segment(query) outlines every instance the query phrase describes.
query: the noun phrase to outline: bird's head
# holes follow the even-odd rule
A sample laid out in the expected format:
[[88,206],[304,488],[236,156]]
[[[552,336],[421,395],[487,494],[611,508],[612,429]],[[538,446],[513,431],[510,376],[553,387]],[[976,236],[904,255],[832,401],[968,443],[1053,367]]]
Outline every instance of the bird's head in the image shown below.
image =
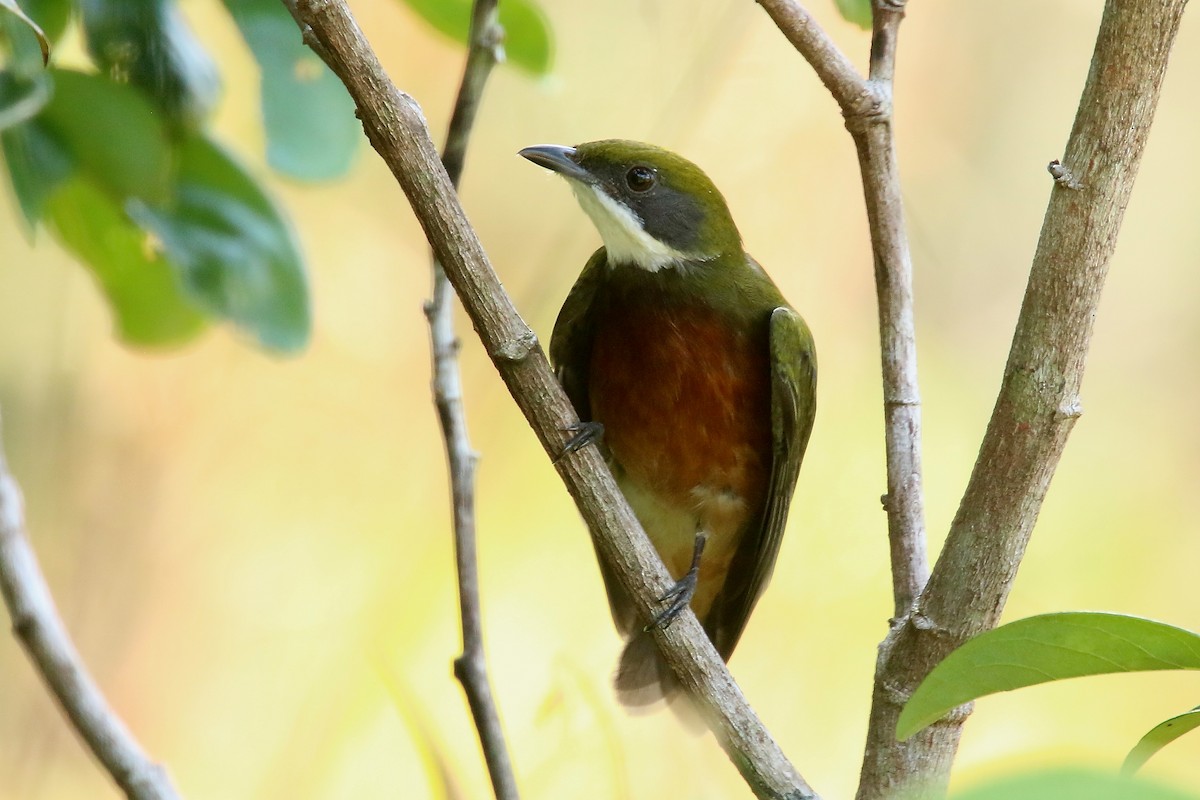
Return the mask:
[[741,240],[726,203],[714,184],[696,165],[678,155],[657,146],[626,140],[603,140],[574,146],[540,145],[522,149],[519,155],[566,178],[585,212],[589,215],[601,236],[611,264],[629,264],[651,271],[693,262],[704,262],[729,253],[741,252]]

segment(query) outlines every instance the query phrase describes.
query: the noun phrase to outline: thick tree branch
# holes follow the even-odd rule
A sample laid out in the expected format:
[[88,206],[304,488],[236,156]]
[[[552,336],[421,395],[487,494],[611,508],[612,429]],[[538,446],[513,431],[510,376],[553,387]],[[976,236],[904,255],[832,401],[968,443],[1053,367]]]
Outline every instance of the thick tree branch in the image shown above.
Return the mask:
[[[432,299],[426,305],[431,337],[434,399],[444,436],[451,483],[452,511],[463,647],[453,669],[466,694],[497,800],[516,800],[519,796],[496,705],[488,678],[483,644],[481,601],[479,590],[475,522],[475,477],[476,455],[469,442],[457,356],[460,344],[454,329],[454,293],[437,258],[432,263],[433,281]],[[467,59],[441,160],[456,189],[463,169],[470,134],[486,81],[497,62],[503,58],[503,31],[498,22],[496,0],[474,0]]]
[[904,0],[874,0],[872,46],[869,78],[863,79],[797,0],[758,0],[787,38],[808,61],[839,104],[856,145],[873,248],[881,344],[887,472],[887,492],[883,499],[888,521],[895,618],[899,619],[909,612],[928,575],[921,468],[921,422],[913,316],[912,265],[905,229],[892,121],[892,81],[899,24],[903,17]]
[[[454,189],[434,150],[424,118],[415,102],[392,85],[343,3],[332,0],[300,0],[297,15],[355,101],[368,138],[395,175],[497,369],[548,454],[558,456],[565,442],[567,425],[578,421],[534,336],[507,297],[457,199]],[[687,610],[668,629],[655,632],[666,659],[697,702],[736,766],[759,797],[796,799],[816,797],[756,718],[693,614]],[[603,555],[645,618],[651,618],[672,582],[595,448],[587,448],[556,463],[558,470]]]
[[966,714],[953,715],[904,743],[895,742],[895,725],[901,706],[929,670],[964,640],[997,624],[1055,468],[1080,409],[1079,393],[1089,342],[1103,284],[1152,121],[1172,44],[1187,0],[1108,0],[1063,165],[1077,179],[1072,185],[1055,181],[1001,388],[973,473],[931,578],[914,611],[882,646],[859,800],[889,797],[922,787],[944,788]]
[[66,714],[74,728],[130,800],[174,800],[179,797],[164,769],[151,761],[104,698],[78,655],[59,616],[49,589],[26,534],[21,492],[7,465],[0,446],[0,588],[11,617],[13,629],[37,671]]

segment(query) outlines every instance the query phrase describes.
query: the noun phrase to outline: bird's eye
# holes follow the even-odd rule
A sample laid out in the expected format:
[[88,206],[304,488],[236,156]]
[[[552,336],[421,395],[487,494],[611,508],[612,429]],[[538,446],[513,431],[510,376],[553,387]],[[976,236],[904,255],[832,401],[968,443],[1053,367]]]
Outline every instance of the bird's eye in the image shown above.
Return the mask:
[[657,175],[655,170],[649,167],[643,166],[635,166],[628,171],[625,177],[628,187],[635,192],[644,192],[650,189],[655,183]]

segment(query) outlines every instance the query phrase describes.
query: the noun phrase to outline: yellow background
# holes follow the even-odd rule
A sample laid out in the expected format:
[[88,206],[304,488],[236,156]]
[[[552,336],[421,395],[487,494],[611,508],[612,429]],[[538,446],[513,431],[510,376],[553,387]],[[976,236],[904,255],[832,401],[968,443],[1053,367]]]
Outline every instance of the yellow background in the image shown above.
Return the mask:
[[[459,648],[443,456],[428,390],[426,248],[401,192],[365,145],[348,180],[325,186],[295,185],[265,169],[253,63],[219,3],[193,0],[183,6],[224,69],[225,95],[215,123],[291,212],[310,261],[316,325],[310,350],[288,361],[266,356],[223,327],[177,353],[133,352],[112,339],[109,314],[89,276],[41,232],[30,246],[7,192],[0,199],[0,395],[9,459],[27,494],[30,531],[67,623],[97,678],[132,728],[190,798],[434,798],[437,758],[465,798],[487,796],[486,779],[451,663]],[[877,336],[871,262],[854,151],[835,104],[761,10],[747,0],[542,0],[558,39],[555,72],[541,81],[504,67],[492,77],[462,186],[465,206],[517,306],[545,342],[558,306],[598,238],[561,181],[514,155],[522,146],[617,136],[653,140],[698,161],[726,194],[747,243],[813,327],[820,354],[819,414],[776,576],[733,659],[732,670],[786,752],[826,798],[850,797],[857,780],[875,650],[890,612]],[[994,397],[1051,183],[1044,165],[1061,154],[1086,72],[1101,3],[1087,0],[995,2],[914,1],[901,33],[896,125],[915,265],[929,529],[936,548],[957,505]],[[1053,485],[1005,618],[1057,610],[1105,608],[1199,628],[1200,438],[1199,104],[1200,28],[1186,19],[1098,319],[1079,420]],[[668,713],[632,718],[615,706],[608,684],[618,650],[587,536],[571,503],[467,326],[462,324],[469,421],[480,460],[478,506],[487,652],[520,783],[527,798],[740,798],[749,794],[711,738],[684,732]],[[966,728],[957,774],[960,785],[1024,765],[1071,761],[1114,767],[1145,729],[1197,703],[1196,675],[1154,674],[1084,680],[985,699]],[[13,641],[0,640],[0,799],[42,800],[117,796],[66,727]],[[352,6],[395,81],[418,100],[440,138],[459,79],[462,49],[431,32],[399,2],[361,0]],[[1191,736],[1151,761],[1147,773],[1200,788],[1200,736]],[[811,7],[856,63],[864,64],[869,38],[818,0]]]

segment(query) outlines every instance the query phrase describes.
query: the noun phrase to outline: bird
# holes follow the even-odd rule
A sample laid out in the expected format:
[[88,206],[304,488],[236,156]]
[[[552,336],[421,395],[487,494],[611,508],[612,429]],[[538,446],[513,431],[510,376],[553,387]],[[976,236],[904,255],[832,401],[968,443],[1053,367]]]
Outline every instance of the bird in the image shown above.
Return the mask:
[[610,138],[574,146],[538,145],[519,150],[520,156],[565,178],[602,239],[567,296],[553,328],[549,351],[553,369],[580,419],[562,454],[596,443],[622,492],[676,584],[660,599],[665,607],[651,621],[642,620],[611,569],[597,552],[615,626],[626,640],[614,678],[618,700],[627,707],[645,707],[677,695],[680,686],[648,633],[652,625],[666,626],[689,604],[720,656],[728,662],[773,571],[801,464],[813,426],[816,402],[816,352],[809,327],[745,248],[725,199],[705,173],[692,162],[660,146]]

